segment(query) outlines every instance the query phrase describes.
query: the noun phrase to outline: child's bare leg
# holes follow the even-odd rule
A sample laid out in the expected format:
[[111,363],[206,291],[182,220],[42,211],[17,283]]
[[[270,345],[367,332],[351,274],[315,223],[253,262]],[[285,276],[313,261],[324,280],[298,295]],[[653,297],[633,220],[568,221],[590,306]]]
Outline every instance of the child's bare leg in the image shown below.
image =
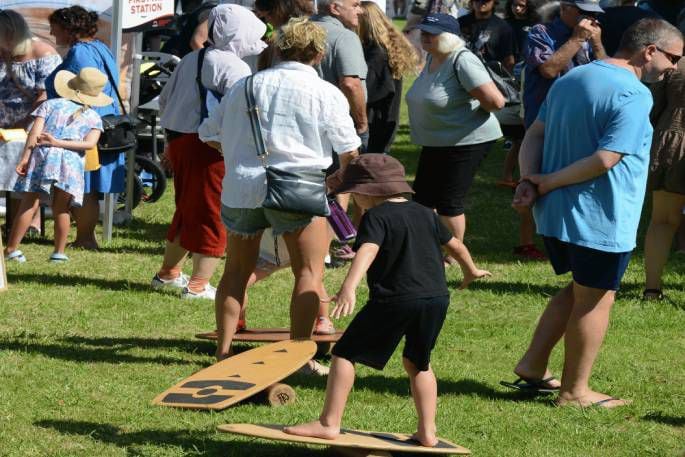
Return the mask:
[[12,224],[12,227],[5,250],[5,254],[11,253],[17,249],[30,225],[39,204],[39,197],[38,193],[30,193],[26,192],[23,196],[20,203],[19,208]]
[[437,432],[435,421],[437,406],[437,382],[430,366],[424,371],[419,371],[415,365],[408,359],[403,357],[403,363],[406,371],[409,375],[411,390],[418,416],[418,426],[414,438],[424,446],[431,447],[435,446],[438,442],[436,434]]
[[63,254],[65,249],[70,228],[70,216],[69,209],[72,196],[69,194],[56,187],[53,187],[53,195],[52,208],[54,223],[54,229],[55,233],[54,238],[54,252],[57,253]]
[[294,426],[284,428],[284,432],[295,435],[316,437],[326,439],[334,439],[339,435],[342,418],[349,393],[354,383],[355,371],[354,364],[348,360],[333,355],[332,363],[328,377],[325,402],[319,420]]

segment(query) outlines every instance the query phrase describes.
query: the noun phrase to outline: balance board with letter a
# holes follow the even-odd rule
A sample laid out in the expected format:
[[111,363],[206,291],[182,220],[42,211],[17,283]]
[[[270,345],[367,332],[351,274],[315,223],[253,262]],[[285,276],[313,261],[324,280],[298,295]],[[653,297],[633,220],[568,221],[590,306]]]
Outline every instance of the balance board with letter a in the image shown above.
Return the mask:
[[471,453],[468,449],[440,438],[438,445],[434,447],[425,447],[411,439],[411,435],[382,432],[372,432],[346,429],[342,429],[340,435],[333,440],[292,435],[283,432],[283,425],[265,424],[225,424],[217,427],[219,431],[228,433],[273,440],[328,446],[336,448],[365,451],[377,451],[372,455],[388,455],[392,452],[406,452],[428,454],[457,454],[466,455]]
[[292,374],[313,357],[317,349],[316,343],[308,340],[287,340],[258,347],[233,356],[200,371],[189,377],[157,396],[152,403],[158,405],[196,409],[222,410],[263,390]]

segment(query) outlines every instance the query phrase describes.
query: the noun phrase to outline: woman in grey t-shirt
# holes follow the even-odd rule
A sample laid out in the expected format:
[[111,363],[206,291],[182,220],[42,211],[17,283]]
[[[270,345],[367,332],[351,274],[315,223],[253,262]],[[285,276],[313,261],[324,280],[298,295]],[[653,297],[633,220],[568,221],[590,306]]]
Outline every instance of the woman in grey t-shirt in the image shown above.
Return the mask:
[[442,14],[430,14],[417,26],[421,31],[422,48],[428,53],[426,65],[406,95],[412,141],[422,146],[414,187],[416,193],[413,200],[436,210],[441,219],[458,239],[463,240],[465,229],[464,198],[471,184],[477,168],[495,140],[502,136],[498,121],[491,112],[501,109],[505,103],[504,98],[492,81],[482,62],[464,46],[464,42],[459,37],[459,23],[453,16]]

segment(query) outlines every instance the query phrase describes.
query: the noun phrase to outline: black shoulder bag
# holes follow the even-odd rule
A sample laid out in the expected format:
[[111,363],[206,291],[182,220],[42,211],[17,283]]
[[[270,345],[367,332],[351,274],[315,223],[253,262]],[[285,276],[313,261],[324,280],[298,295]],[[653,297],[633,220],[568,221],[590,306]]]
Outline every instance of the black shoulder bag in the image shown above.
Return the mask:
[[[502,67],[501,63],[497,62],[487,63],[476,53],[474,53],[482,63],[495,85],[505,99],[505,106],[517,105],[521,103],[520,92],[520,85],[513,76],[507,70]],[[457,64],[459,57],[467,50],[462,50],[457,56],[454,63],[454,71],[458,81],[461,85],[457,69]],[[495,65],[496,69],[491,68]]]
[[101,58],[110,83],[118,99],[123,114],[118,115],[112,114],[101,117],[103,126],[103,130],[98,142],[98,151],[103,152],[117,152],[128,149],[135,148],[137,144],[136,135],[136,127],[139,121],[127,113],[114,78],[104,58],[97,47],[92,46]]
[[266,164],[268,154],[263,137],[254,93],[253,76],[248,76],[245,83],[245,92],[252,131],[257,151],[257,155],[261,161],[266,171],[267,193],[262,205],[263,208],[320,216],[328,216],[330,212],[326,196],[325,171],[309,168],[282,170]]

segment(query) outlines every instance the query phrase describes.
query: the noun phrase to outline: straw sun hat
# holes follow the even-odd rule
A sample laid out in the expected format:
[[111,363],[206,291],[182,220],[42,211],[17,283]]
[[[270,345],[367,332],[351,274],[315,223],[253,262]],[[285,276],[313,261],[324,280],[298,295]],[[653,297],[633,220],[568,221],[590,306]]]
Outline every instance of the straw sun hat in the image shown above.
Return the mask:
[[107,106],[113,103],[112,98],[101,92],[107,82],[107,77],[97,69],[92,67],[84,67],[77,76],[73,73],[65,70],[58,71],[54,81],[55,91],[62,97],[84,105],[93,106]]

